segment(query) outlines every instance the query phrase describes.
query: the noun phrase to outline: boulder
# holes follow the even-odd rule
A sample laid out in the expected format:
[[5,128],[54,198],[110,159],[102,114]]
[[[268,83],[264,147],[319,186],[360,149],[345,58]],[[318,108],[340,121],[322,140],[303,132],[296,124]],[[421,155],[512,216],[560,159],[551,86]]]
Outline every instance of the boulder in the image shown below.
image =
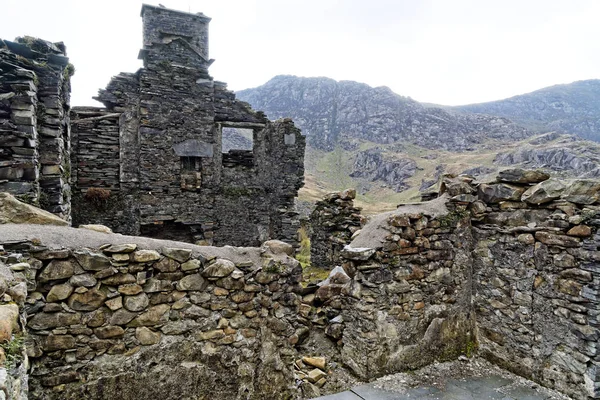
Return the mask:
[[22,202],[18,200],[10,194],[3,191],[0,195],[0,224],[14,223],[15,224],[36,224],[49,225],[68,226],[68,222],[46,211]]
[[570,182],[560,198],[570,202],[585,205],[596,203],[600,200],[600,181],[596,180],[587,180],[579,179]]
[[521,200],[529,204],[533,204],[537,205],[547,203],[561,197],[566,186],[561,182],[555,179],[548,179],[526,190],[521,197]]
[[74,252],[75,257],[83,269],[90,271],[99,271],[111,267],[111,263],[109,258],[102,254],[96,253],[86,249],[82,249]]
[[154,261],[159,260],[161,256],[160,255],[157,251],[151,250],[138,250],[133,253],[133,261],[135,262],[142,263]]
[[538,183],[546,180],[550,178],[550,175],[540,170],[528,170],[516,168],[512,169],[507,169],[499,172],[498,179],[500,181],[515,183]]
[[502,201],[507,201],[511,200],[516,201],[520,200],[526,189],[525,187],[502,183],[496,184],[480,184],[478,188],[478,195],[479,199],[486,203],[498,203]]
[[235,269],[235,265],[232,261],[224,259],[217,259],[214,263],[205,268],[201,275],[211,280],[214,280],[225,277],[231,274]]
[[293,246],[289,244],[279,240],[270,240],[263,243],[261,250],[265,251],[269,250],[273,254],[287,254],[288,256],[292,256],[294,251]]
[[160,332],[155,332],[150,329],[146,327],[137,327],[135,333],[136,339],[143,345],[152,345],[158,343],[160,340],[161,335]]

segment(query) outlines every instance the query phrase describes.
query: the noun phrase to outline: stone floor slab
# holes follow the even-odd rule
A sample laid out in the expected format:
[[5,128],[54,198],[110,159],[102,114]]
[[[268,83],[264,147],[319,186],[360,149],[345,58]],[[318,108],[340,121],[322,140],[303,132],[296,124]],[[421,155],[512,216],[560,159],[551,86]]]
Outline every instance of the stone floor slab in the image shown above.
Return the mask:
[[314,400],[365,400],[361,398],[361,397],[350,391],[344,391],[346,392],[336,393],[338,394],[329,395],[318,398]]

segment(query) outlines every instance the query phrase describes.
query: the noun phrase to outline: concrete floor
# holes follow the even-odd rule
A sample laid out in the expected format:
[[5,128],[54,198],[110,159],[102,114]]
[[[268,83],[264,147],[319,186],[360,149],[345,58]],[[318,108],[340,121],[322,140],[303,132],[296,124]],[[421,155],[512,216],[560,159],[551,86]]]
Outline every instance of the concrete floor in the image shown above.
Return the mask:
[[399,392],[378,388],[376,383],[372,383],[354,387],[346,392],[320,397],[314,400],[435,400],[511,400],[545,400],[554,399],[558,397],[533,388],[538,386],[532,383],[528,386],[497,375],[481,377],[472,377],[461,379],[450,379],[440,388],[432,386],[426,386],[414,388]]

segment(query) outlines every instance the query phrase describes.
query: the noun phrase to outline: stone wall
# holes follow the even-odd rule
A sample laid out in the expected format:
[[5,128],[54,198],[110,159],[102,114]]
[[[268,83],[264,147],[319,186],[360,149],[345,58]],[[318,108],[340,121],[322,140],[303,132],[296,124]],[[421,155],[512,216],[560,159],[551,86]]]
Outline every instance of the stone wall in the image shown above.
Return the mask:
[[[275,238],[294,243],[299,224],[293,201],[303,183],[303,163],[305,139],[290,120],[270,121],[262,113],[252,110],[248,104],[237,100],[224,83],[214,81],[207,71],[213,60],[208,59],[207,37],[209,17],[145,5],[141,8],[144,24],[144,47],[140,54],[145,66],[135,74],[121,74],[113,78],[105,90],[101,90],[97,98],[106,108],[75,108],[73,114],[74,146],[78,149],[72,160],[77,166],[76,195],[74,201],[76,223],[102,223],[122,233],[180,240],[205,244],[257,246],[268,238]],[[253,151],[231,151],[222,154],[222,127],[246,128],[254,130]],[[110,189],[110,198],[90,212],[89,189]]]
[[136,244],[116,244],[94,249],[83,248],[50,250],[28,241],[17,243],[31,289],[26,305],[29,335],[28,350],[33,368],[30,375],[30,399],[104,399],[117,396],[123,399],[136,399],[157,396],[167,399],[180,399],[195,393],[213,398],[290,398],[296,396],[293,368],[295,352],[289,338],[296,331],[298,297],[295,293],[301,278],[301,269],[297,261],[289,257],[293,247],[282,242],[268,242],[261,248],[222,251],[208,247],[202,253],[186,248],[163,248],[159,251],[139,249]]
[[[342,252],[342,268],[336,267],[330,276],[329,282],[322,284],[315,294],[315,302],[325,302],[329,313],[337,315],[326,324],[326,334],[340,341],[342,360],[361,378],[369,380],[382,375],[420,367],[436,360],[454,359],[462,354],[471,355],[475,349],[475,321],[471,301],[472,254],[469,245],[472,241],[468,215],[463,205],[453,203],[445,204],[446,198],[441,198],[425,206],[404,206],[395,211],[378,215],[368,222],[355,239]],[[335,300],[340,292],[346,295]]]
[[323,200],[316,202],[315,207],[311,213],[309,218],[311,249],[311,264],[322,268],[329,269],[333,268],[339,262],[341,250],[350,243],[352,237],[361,227],[364,223],[364,218],[360,215],[361,209],[354,206],[353,200],[357,192],[353,189],[346,189],[348,190],[327,195]]
[[[28,400],[28,377],[29,360],[25,348],[25,330],[26,316],[24,306],[28,291],[26,271],[26,264],[19,253],[14,253],[5,250],[3,246],[0,246],[0,398],[11,400]],[[9,269],[5,262],[12,264]]]
[[0,191],[8,192],[32,204],[37,205],[70,222],[71,208],[71,191],[69,183],[71,170],[70,157],[70,133],[69,112],[70,78],[74,70],[65,56],[65,46],[61,43],[52,43],[29,37],[23,37],[13,42],[0,40]]
[[474,305],[477,315],[480,349],[485,357],[503,367],[567,394],[576,399],[600,398],[600,380],[598,374],[598,324],[600,271],[599,267],[600,182],[580,180],[565,182],[548,179],[544,174],[522,173],[508,170],[500,174],[498,183],[479,185],[478,200],[471,206],[474,213],[473,234],[475,238],[474,264]]

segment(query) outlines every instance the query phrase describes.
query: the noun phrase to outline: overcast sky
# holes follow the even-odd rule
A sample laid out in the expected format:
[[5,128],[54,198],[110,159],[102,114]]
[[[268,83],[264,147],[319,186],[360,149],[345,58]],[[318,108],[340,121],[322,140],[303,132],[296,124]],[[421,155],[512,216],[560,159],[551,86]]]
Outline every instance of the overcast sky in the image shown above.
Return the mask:
[[[209,72],[215,79],[227,82],[233,91],[258,86],[280,73],[302,76],[325,76],[340,80],[354,80],[374,86],[386,85],[397,93],[425,102],[452,105],[489,101],[524,93],[555,84],[600,77],[600,0],[200,0],[159,0],[168,8],[203,13],[212,18],[210,25],[210,57],[216,59]],[[69,57],[77,69],[73,81],[72,105],[95,105],[91,97],[118,72],[135,72],[142,64],[137,58],[142,39],[140,11],[142,2],[135,0],[0,0],[0,38],[12,40],[17,36],[28,35],[66,43]]]

